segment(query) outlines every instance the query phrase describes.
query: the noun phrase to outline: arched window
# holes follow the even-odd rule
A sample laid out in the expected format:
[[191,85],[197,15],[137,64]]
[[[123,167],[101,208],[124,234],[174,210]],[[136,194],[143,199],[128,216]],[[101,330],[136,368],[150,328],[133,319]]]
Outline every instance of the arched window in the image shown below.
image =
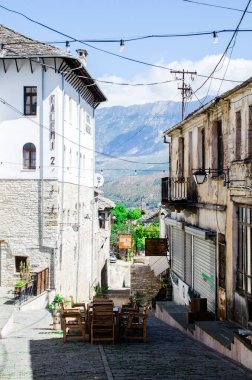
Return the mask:
[[23,168],[26,169],[36,169],[36,148],[34,144],[30,143],[26,143],[23,147]]

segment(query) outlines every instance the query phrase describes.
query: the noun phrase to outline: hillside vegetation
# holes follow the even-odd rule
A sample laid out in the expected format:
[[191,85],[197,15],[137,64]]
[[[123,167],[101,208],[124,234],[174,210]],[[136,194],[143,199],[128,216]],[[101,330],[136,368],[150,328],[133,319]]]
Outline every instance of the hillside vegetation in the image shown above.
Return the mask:
[[166,175],[162,173],[157,173],[159,174],[154,174],[142,176],[127,176],[105,183],[102,189],[104,191],[104,195],[112,200],[116,203],[122,204],[129,209],[129,207],[140,208],[141,206],[141,198],[143,198],[142,201],[143,209],[147,209],[156,208],[161,200],[161,177]]

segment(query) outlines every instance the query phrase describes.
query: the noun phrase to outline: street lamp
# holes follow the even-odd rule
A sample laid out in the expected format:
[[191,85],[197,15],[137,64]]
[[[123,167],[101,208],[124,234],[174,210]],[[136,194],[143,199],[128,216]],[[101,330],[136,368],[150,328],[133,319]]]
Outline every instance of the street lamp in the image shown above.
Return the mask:
[[206,169],[198,169],[194,172],[193,173],[193,177],[196,183],[196,184],[200,185],[198,184],[203,184],[203,183],[205,180],[207,176],[207,174],[205,170]]
[[224,186],[229,186],[230,181],[229,178],[229,168],[218,169],[214,169],[210,168],[206,170],[204,169],[198,168],[200,169],[192,169],[195,170],[192,174],[196,184],[199,185],[203,184],[206,179],[208,174],[216,174],[216,177],[218,177],[222,175],[224,176]]

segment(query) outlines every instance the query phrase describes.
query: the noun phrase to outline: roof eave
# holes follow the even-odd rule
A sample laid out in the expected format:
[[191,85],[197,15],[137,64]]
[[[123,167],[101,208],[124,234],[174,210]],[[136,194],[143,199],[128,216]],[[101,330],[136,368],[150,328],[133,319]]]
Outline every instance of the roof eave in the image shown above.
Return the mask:
[[[87,78],[88,79],[92,80],[92,77],[88,71],[79,58],[75,57],[71,55],[65,54],[26,54],[20,55],[16,54],[18,55],[10,55],[2,57],[0,57],[0,59],[23,59],[44,58],[60,58],[66,61],[68,60],[72,60],[72,61],[80,64],[79,70],[82,70]],[[96,94],[98,97],[98,101],[94,102],[96,103],[95,109],[101,103],[107,101],[107,99],[100,88],[96,83],[93,88],[94,89],[96,90]]]
[[184,120],[178,123],[170,129],[163,132],[163,136],[165,135],[169,136],[170,134],[171,133],[177,129],[181,128],[182,126],[190,120],[196,117],[205,112],[212,107],[216,105],[219,101],[229,97],[236,92],[243,88],[252,83],[252,76],[245,81],[231,89],[222,94],[222,95],[218,96],[209,102],[205,105],[200,107],[187,116]]

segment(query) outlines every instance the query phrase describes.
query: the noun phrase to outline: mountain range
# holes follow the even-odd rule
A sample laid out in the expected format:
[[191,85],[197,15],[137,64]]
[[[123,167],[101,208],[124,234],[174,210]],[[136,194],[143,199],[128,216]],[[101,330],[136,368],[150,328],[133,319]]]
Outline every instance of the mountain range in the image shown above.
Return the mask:
[[[167,146],[163,141],[163,132],[169,129],[181,120],[181,103],[170,101],[159,101],[159,102],[136,105],[125,107],[121,106],[107,107],[96,110],[96,152],[102,152],[96,154],[96,171],[102,173],[105,179],[105,182],[103,187],[104,195],[117,202],[124,199],[128,207],[137,207],[136,202],[139,207],[139,196],[134,201],[137,183],[140,190],[143,182],[148,183],[148,189],[153,195],[157,190],[155,187],[161,176],[165,176],[164,172],[168,170],[168,151]],[[156,197],[151,196],[148,203],[154,208],[160,200],[160,185],[159,192]],[[187,114],[198,108],[198,102],[188,103]],[[120,185],[125,177],[130,177],[132,179],[126,181],[127,191],[128,195],[125,200],[125,187]],[[129,190],[133,186],[135,190]]]

